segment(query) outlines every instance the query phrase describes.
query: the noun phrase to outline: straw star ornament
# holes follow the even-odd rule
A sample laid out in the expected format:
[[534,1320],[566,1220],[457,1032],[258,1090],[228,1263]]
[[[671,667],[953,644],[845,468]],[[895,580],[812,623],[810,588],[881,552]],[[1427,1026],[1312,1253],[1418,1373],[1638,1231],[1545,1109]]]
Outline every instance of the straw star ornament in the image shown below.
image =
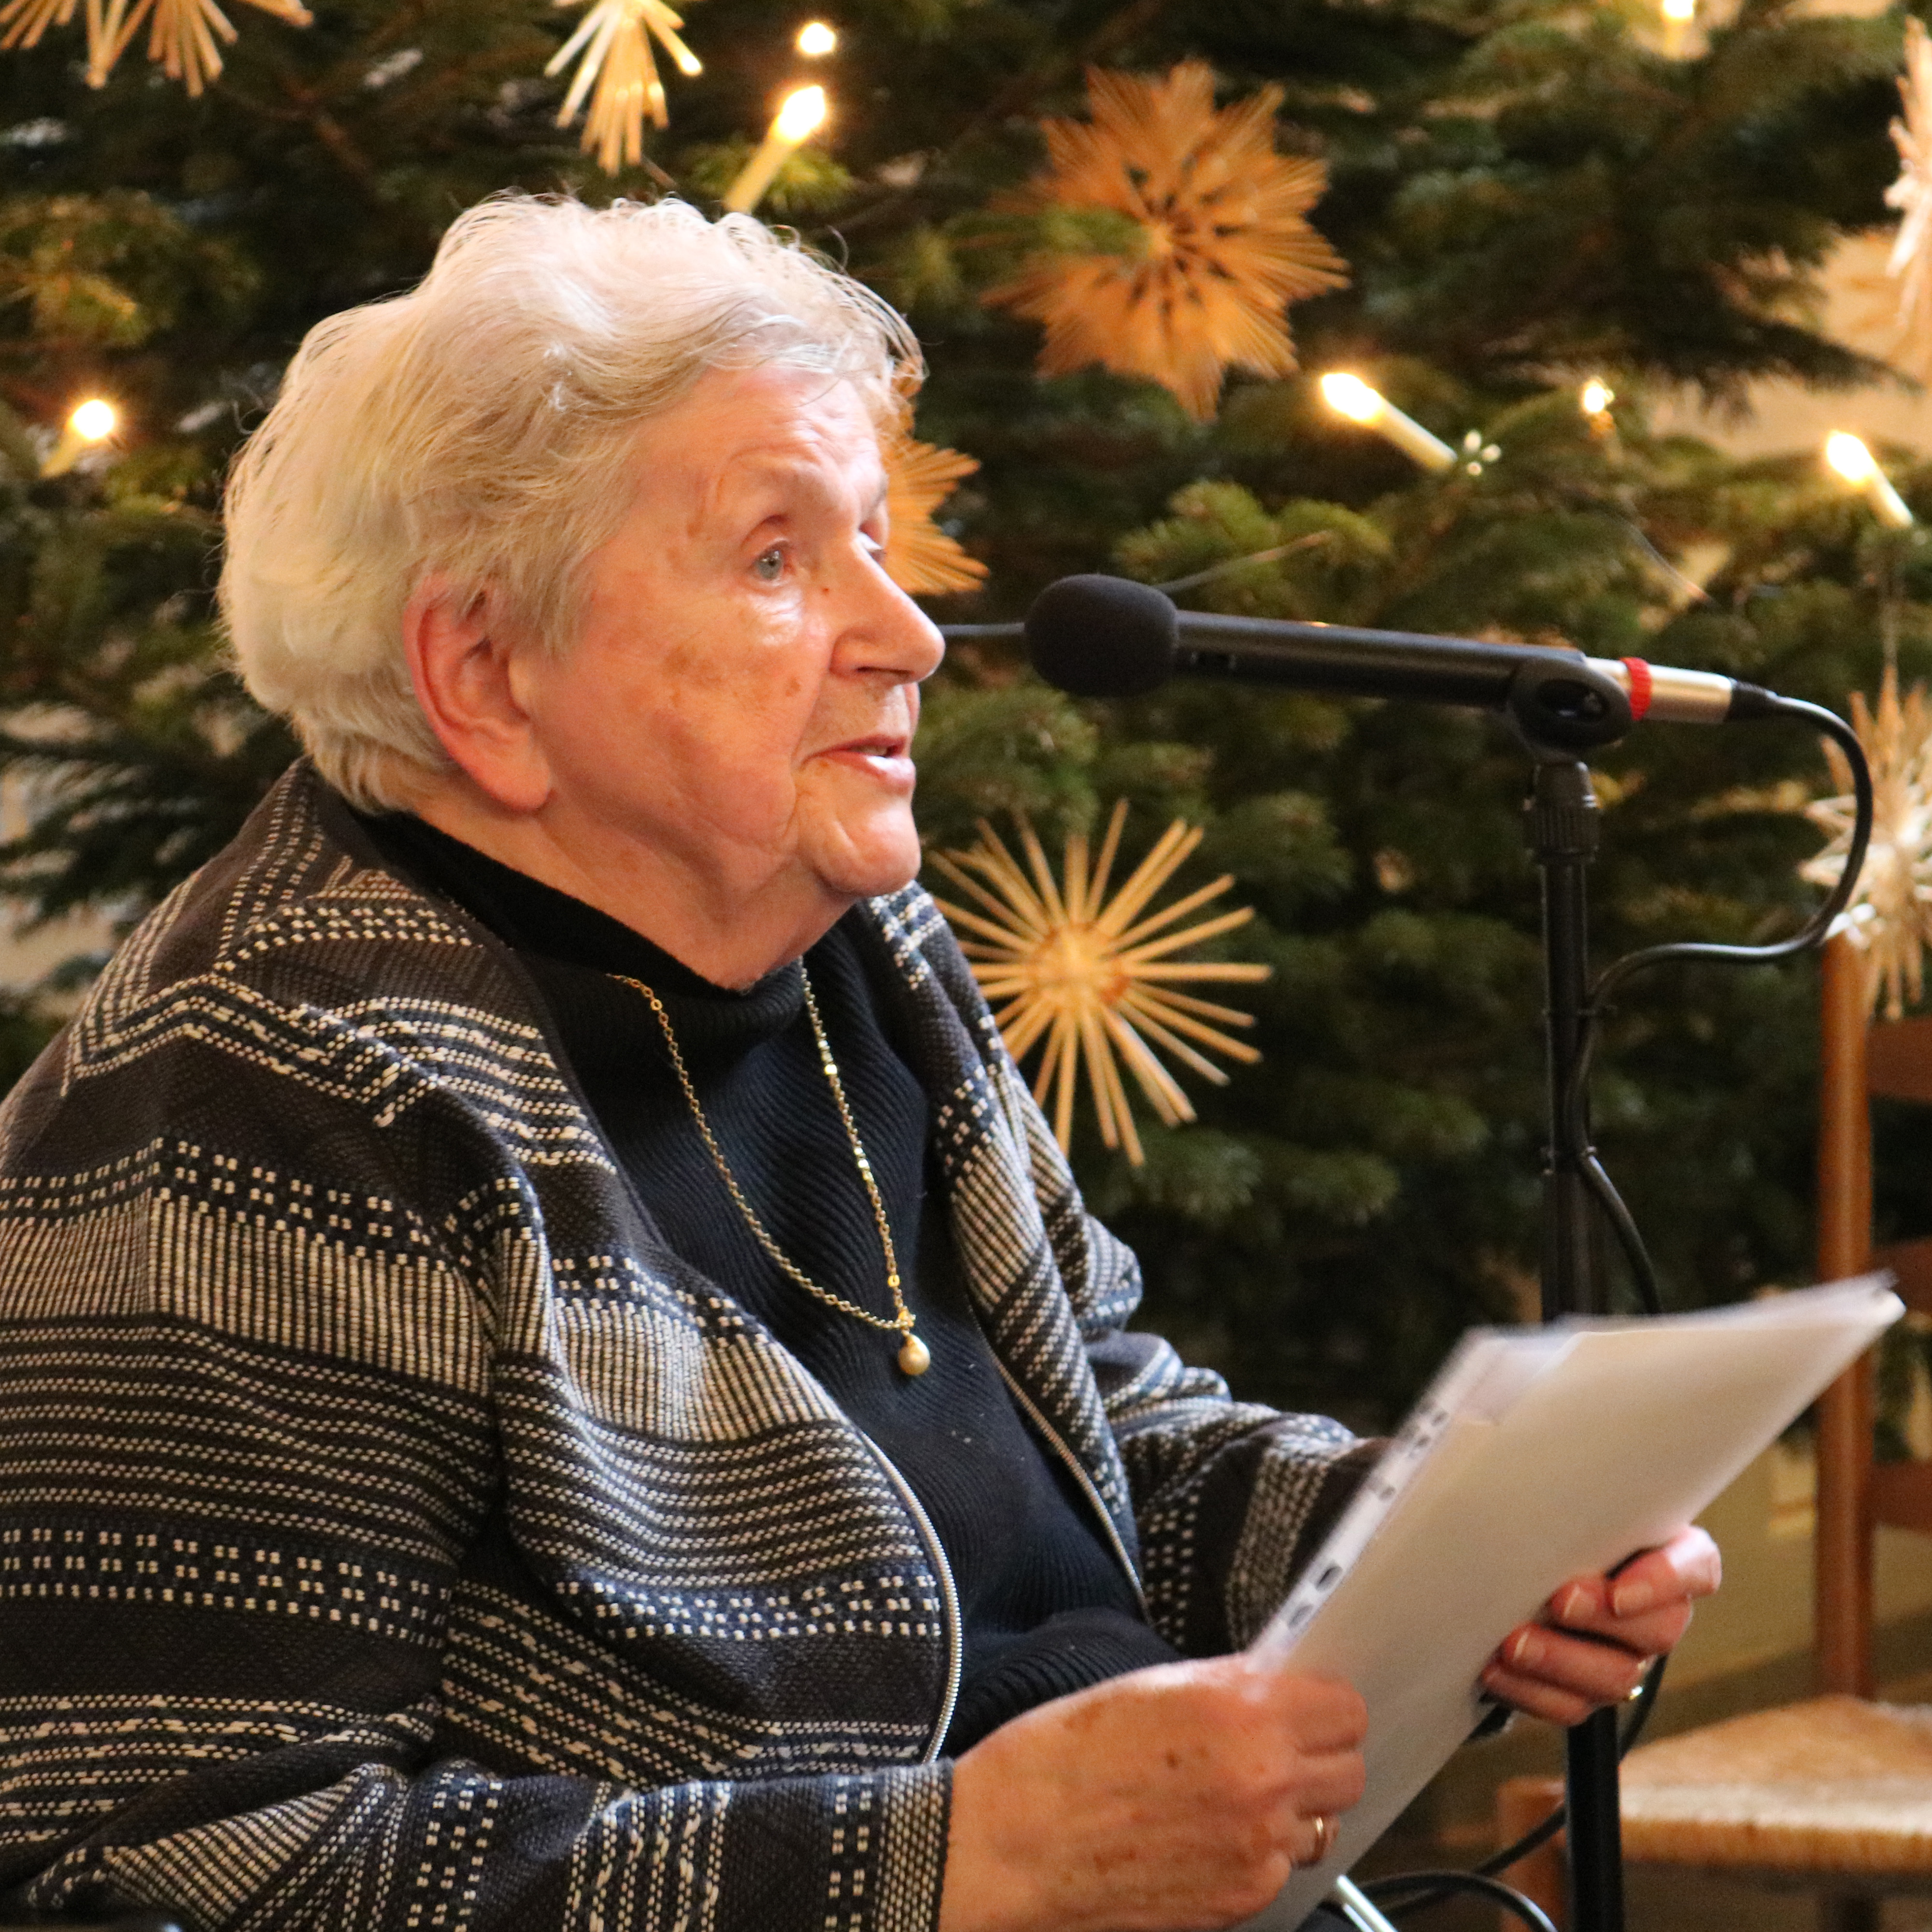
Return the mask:
[[[86,0],[85,19],[88,55],[86,78],[90,86],[100,88],[145,22],[148,26],[148,53],[170,79],[182,81],[190,96],[197,96],[224,69],[219,43],[234,44],[238,32],[214,0]],[[50,26],[64,26],[72,20],[77,0],[10,0],[0,9],[0,49],[35,46]],[[250,0],[250,4],[295,26],[307,26],[314,16],[298,0]]]
[[[596,153],[600,167],[611,174],[642,159],[644,117],[647,112],[657,128],[668,124],[668,103],[651,46],[654,34],[687,78],[702,73],[701,64],[678,34],[684,20],[662,0],[596,0],[544,70],[554,76],[580,54],[581,58],[557,117],[558,127],[569,125],[589,94],[590,107],[580,144],[585,152]],[[577,0],[556,0],[558,5],[572,5]]]
[[1012,212],[1088,208],[1111,210],[1134,224],[1137,244],[1128,253],[1041,254],[983,298],[1045,323],[1041,373],[1061,375],[1094,363],[1166,386],[1196,421],[1211,418],[1228,367],[1278,376],[1298,367],[1283,312],[1290,303],[1346,284],[1346,264],[1304,217],[1327,185],[1322,162],[1275,152],[1273,129],[1282,91],[1271,86],[1222,111],[1214,109],[1212,72],[1203,62],[1186,62],[1161,80],[1094,70],[1088,76],[1090,123],[1052,119],[1043,124],[1050,166],[1004,205]]
[[[0,9],[0,50],[35,47],[50,27],[64,27],[70,22],[76,10],[76,0],[11,0]],[[86,22],[90,51],[99,43],[103,24],[100,0],[88,0]]]
[[902,436],[889,441],[885,452],[888,536],[881,562],[887,574],[900,588],[913,594],[945,594],[974,589],[985,580],[988,568],[934,523],[932,515],[964,478],[980,469],[976,458]]
[[1104,1144],[1123,1148],[1136,1166],[1145,1160],[1120,1070],[1124,1060],[1159,1118],[1170,1126],[1196,1118],[1190,1100],[1150,1045],[1155,1042],[1204,1078],[1223,1085],[1229,1077],[1192,1042],[1246,1064],[1259,1060],[1257,1051],[1222,1029],[1252,1026],[1252,1016],[1172,989],[1179,982],[1262,981],[1272,969],[1259,964],[1174,960],[1181,950],[1247,922],[1252,908],[1239,908],[1171,930],[1232,884],[1226,874],[1158,910],[1149,910],[1157,894],[1199,844],[1203,832],[1177,819],[1110,899],[1107,895],[1127,811],[1124,800],[1114,807],[1097,860],[1090,863],[1085,835],[1068,837],[1062,879],[1056,880],[1030,824],[1018,820],[1024,868],[988,825],[981,824],[980,843],[965,853],[935,854],[934,863],[980,909],[940,900],[1016,1061],[1043,1045],[1033,1092],[1044,1106],[1051,1092],[1054,1132],[1063,1150],[1070,1148],[1077,1088],[1084,1068]]
[[[1894,666],[1887,665],[1875,713],[1857,692],[1851,698],[1852,724],[1870,765],[1874,794],[1874,828],[1856,895],[1844,916],[1850,935],[1862,956],[1868,1004],[1875,1010],[1882,998],[1888,1018],[1895,1018],[1924,994],[1923,948],[1932,938],[1932,714],[1923,686],[1916,685],[1901,700]],[[1848,851],[1856,816],[1850,770],[1838,748],[1827,740],[1825,751],[1843,795],[1813,802],[1806,815],[1832,835],[1825,849],[1799,868],[1802,878],[1828,888],[1838,883]]]
[[1901,212],[1901,220],[1888,263],[1888,274],[1898,284],[1896,344],[1909,364],[1922,372],[1932,368],[1932,38],[1918,18],[1908,16],[1906,23],[1906,68],[1898,83],[1904,116],[1892,122],[1890,132],[1900,162],[1900,175],[1885,194],[1886,203]]

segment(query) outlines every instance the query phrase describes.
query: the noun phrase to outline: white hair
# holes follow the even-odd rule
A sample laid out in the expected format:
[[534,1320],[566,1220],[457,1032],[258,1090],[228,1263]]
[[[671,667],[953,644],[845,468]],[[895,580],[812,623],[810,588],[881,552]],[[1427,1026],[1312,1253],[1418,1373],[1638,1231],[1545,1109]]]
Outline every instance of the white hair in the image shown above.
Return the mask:
[[290,718],[323,776],[363,809],[405,808],[449,763],[416,701],[400,638],[404,607],[432,573],[464,608],[488,596],[492,621],[566,650],[578,633],[586,559],[614,533],[631,500],[626,466],[640,422],[675,404],[710,369],[770,363],[803,368],[854,380],[882,428],[896,420],[920,374],[917,348],[904,322],[879,297],[797,244],[738,214],[712,223],[676,200],[592,209],[572,200],[504,196],[467,211],[447,232],[426,278],[410,293],[337,314],[310,331],[288,370],[276,404],[239,455],[227,487],[221,608],[241,673],[258,702]]

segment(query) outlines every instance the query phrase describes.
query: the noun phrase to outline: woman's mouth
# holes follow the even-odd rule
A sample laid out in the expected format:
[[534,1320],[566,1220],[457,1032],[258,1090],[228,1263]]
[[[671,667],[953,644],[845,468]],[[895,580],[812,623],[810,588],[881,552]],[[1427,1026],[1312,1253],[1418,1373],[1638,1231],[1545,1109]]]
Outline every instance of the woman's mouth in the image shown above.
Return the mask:
[[830,748],[819,755],[842,766],[863,772],[881,782],[897,788],[910,788],[914,776],[908,740],[904,735],[894,734],[856,738]]

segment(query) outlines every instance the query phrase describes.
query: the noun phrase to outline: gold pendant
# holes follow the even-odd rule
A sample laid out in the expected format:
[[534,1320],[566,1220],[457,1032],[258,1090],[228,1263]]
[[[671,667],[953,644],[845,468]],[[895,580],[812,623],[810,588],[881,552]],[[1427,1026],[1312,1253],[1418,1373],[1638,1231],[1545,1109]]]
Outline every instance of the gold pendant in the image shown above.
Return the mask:
[[929,1350],[916,1334],[908,1331],[898,1352],[897,1362],[901,1371],[909,1377],[916,1377],[924,1373],[930,1366],[932,1358]]

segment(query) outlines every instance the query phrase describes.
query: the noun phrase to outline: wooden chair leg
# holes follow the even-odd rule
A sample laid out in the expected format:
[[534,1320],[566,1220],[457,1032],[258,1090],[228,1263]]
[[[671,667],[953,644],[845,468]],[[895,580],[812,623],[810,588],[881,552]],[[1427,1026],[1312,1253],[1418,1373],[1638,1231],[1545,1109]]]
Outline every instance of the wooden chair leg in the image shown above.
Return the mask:
[[[1500,1784],[1496,1796],[1496,1823],[1498,1848],[1514,1842],[1534,1828],[1563,1800],[1564,1786],[1560,1779],[1538,1776],[1518,1776]],[[1541,1907],[1561,1929],[1566,1923],[1567,1909],[1564,1835],[1559,1832],[1545,1844],[1500,1874],[1501,1877]],[[1522,1932],[1521,1922],[1508,1914],[1499,1914],[1502,1932]],[[1821,1932],[1838,1932],[1838,1928],[1821,1928]],[[1844,1932],[1858,1932],[1848,1926]]]

